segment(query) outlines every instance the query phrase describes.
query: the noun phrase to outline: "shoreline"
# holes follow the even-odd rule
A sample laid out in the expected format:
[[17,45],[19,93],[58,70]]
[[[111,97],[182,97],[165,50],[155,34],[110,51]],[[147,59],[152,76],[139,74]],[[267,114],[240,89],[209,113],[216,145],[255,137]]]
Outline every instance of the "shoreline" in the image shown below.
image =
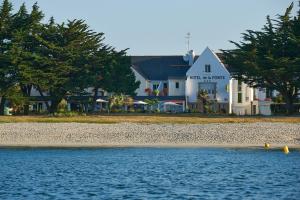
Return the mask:
[[193,148],[198,149],[206,148],[221,149],[247,149],[264,150],[268,151],[279,150],[281,151],[284,146],[287,145],[290,150],[295,150],[300,151],[300,145],[289,144],[278,144],[270,146],[268,149],[264,148],[264,144],[260,145],[244,145],[232,144],[210,145],[202,144],[204,145],[197,144],[193,145],[193,144],[152,144],[143,145],[139,144],[133,145],[135,144],[125,145],[106,144],[100,145],[93,145],[84,144],[86,145],[62,144],[45,145],[31,144],[33,145],[27,144],[28,145],[20,144],[0,144],[0,150],[3,149],[106,149],[113,148],[117,149],[128,148],[140,148],[167,149],[172,148],[177,149],[189,149]]
[[107,124],[66,123],[6,123],[0,124],[0,148],[249,148],[264,148],[264,144],[267,143],[271,144],[270,150],[275,149],[281,149],[286,145],[292,149],[300,149],[300,123],[272,123],[260,122],[258,123],[222,123],[200,124],[149,124],[129,123]]

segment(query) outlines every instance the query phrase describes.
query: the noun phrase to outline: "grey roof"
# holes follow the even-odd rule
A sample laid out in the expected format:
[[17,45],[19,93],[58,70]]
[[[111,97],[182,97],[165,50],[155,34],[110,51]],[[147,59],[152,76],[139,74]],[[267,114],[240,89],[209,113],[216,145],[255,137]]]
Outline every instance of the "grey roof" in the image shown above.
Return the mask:
[[[186,77],[186,73],[190,67],[187,62],[183,61],[183,56],[131,56],[131,61],[132,67],[146,79],[149,80],[157,80],[180,79],[185,79]],[[224,62],[224,57],[222,53],[216,53],[216,54],[227,69],[232,74],[233,70],[229,65]],[[200,56],[195,56],[194,61],[195,62],[198,58]]]
[[229,72],[232,73],[234,71],[232,67],[230,67],[227,63],[226,65],[225,59],[223,53],[216,53],[216,54],[221,61]]
[[190,68],[187,61],[186,63],[183,59],[183,56],[131,56],[132,67],[146,79],[151,80],[168,80],[169,77],[177,78],[180,79],[185,78],[187,70]]

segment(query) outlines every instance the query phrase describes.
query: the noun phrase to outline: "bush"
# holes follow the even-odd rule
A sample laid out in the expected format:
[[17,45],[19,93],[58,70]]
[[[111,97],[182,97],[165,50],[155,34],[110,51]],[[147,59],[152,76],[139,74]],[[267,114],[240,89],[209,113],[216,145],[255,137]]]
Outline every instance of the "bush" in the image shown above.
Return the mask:
[[64,99],[62,99],[60,103],[58,105],[58,113],[62,113],[67,112],[67,111],[68,107],[67,109],[68,104],[66,100]]

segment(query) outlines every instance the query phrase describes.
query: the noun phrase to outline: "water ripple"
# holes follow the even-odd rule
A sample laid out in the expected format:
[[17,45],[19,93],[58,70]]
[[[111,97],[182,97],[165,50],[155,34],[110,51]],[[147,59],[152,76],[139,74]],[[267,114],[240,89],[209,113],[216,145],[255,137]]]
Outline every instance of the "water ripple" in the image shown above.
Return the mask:
[[56,149],[0,149],[0,199],[137,199],[300,199],[300,152],[295,151],[288,155],[285,155],[279,151],[220,149],[206,149],[202,148],[182,149],[138,148],[123,148],[118,149],[74,149],[70,150]]

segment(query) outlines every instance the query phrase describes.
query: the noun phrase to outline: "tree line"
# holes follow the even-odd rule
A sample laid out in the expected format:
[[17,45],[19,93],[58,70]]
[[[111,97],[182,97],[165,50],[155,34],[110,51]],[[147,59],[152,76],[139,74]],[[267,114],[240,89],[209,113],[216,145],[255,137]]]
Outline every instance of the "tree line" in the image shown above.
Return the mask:
[[[112,47],[104,43],[104,33],[99,33],[94,31],[82,20],[69,20],[63,23],[56,23],[52,16],[47,23],[44,22],[44,15],[36,2],[29,13],[24,3],[16,12],[13,12],[13,7],[9,0],[4,0],[0,8],[0,95],[1,99],[0,108],[0,114],[3,114],[6,100],[23,101],[24,114],[28,114],[30,94],[33,87],[37,90],[44,101],[50,113],[54,113],[57,109],[58,105],[66,96],[81,95],[85,93],[85,89],[90,87],[94,88],[95,101],[99,87],[105,91],[120,94],[134,95],[134,91],[139,87],[139,82],[135,82],[135,77],[130,68],[131,63],[130,57],[126,56],[127,49],[119,51]],[[47,103],[51,100],[51,104]]]
[[260,31],[248,30],[242,36],[242,41],[238,42],[230,41],[235,45],[236,49],[227,50],[223,50],[225,60],[227,64],[233,68],[235,77],[254,87],[266,88],[278,91],[282,97],[286,105],[286,109],[288,114],[294,113],[294,104],[299,101],[300,89],[300,9],[294,17],[292,13],[294,5],[293,2],[286,10],[283,15],[278,15],[276,19],[271,19],[268,15],[266,24]]

